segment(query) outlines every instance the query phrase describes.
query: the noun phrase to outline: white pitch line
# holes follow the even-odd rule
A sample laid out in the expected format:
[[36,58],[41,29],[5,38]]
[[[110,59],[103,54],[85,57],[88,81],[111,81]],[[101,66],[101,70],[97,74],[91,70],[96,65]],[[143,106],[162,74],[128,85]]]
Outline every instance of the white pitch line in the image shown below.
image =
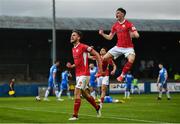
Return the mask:
[[[115,119],[118,120],[122,120],[137,121],[147,123],[168,123],[166,122],[151,121],[149,120],[136,119],[124,117],[111,116],[105,117],[106,116],[102,117],[99,118]],[[57,113],[62,114],[67,114],[71,115],[73,113],[61,112],[52,111],[42,110],[33,110],[31,106],[31,108],[22,108],[12,107],[4,106],[0,106],[0,108],[7,108],[21,110],[31,111],[42,112],[46,112],[55,113],[59,114]],[[97,118],[97,117],[93,115],[80,114],[78,115],[93,117]]]

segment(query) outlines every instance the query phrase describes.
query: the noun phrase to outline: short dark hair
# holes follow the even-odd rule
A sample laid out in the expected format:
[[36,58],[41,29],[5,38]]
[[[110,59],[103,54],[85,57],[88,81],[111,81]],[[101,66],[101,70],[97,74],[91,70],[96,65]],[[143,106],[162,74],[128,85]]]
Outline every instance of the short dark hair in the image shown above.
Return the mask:
[[164,65],[164,63],[162,62],[160,62],[157,64]]
[[122,8],[119,8],[115,11],[121,11],[124,15],[125,17],[126,13],[126,10]]
[[55,60],[54,63],[60,63],[60,61],[59,60]]
[[105,49],[106,53],[108,49],[106,47],[102,47],[101,49]]
[[83,35],[81,31],[77,30],[73,30],[72,33],[74,32],[78,34],[80,38],[81,40],[83,36]]

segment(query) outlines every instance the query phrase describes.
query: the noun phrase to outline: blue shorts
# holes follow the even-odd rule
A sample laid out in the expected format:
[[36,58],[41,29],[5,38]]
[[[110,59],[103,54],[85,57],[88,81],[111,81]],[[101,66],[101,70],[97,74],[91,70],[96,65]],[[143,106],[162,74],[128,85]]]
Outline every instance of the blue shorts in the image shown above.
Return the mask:
[[49,79],[48,86],[48,87],[53,88],[54,86],[53,81],[50,81]]
[[97,83],[92,81],[90,81],[90,87],[96,88],[97,87]]
[[60,89],[65,90],[67,90],[69,87],[67,82],[61,82],[61,86]]
[[161,83],[160,88],[168,89],[167,88],[167,83],[163,83],[165,84]]
[[57,89],[58,85],[57,83],[55,83],[55,87],[53,81],[54,80],[49,80],[48,83],[48,87],[52,88],[56,87]]
[[131,89],[131,84],[126,84],[126,91],[130,91]]

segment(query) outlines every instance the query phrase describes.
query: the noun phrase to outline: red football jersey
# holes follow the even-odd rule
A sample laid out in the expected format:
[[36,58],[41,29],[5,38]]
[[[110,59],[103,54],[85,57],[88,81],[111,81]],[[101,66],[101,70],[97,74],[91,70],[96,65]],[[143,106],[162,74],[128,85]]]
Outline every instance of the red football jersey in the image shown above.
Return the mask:
[[75,68],[76,77],[77,76],[89,76],[90,74],[89,68],[88,65],[88,52],[91,52],[92,48],[87,45],[80,43],[79,44],[72,48],[72,52],[74,60]]
[[[108,61],[102,61],[102,69],[104,73],[105,71],[105,76],[109,76],[109,65],[113,65],[113,60],[112,59],[108,59]],[[102,55],[101,58],[102,60]],[[98,74],[99,74],[99,73],[98,72]]]
[[136,31],[136,29],[132,23],[127,20],[126,21],[125,19],[123,23],[121,23],[118,21],[113,25],[111,29],[111,33],[115,34],[114,33],[118,34],[117,35],[117,39],[118,39],[116,46],[120,47],[129,48],[133,48],[134,46],[132,42],[132,38],[130,37],[130,33],[128,32],[132,32]]

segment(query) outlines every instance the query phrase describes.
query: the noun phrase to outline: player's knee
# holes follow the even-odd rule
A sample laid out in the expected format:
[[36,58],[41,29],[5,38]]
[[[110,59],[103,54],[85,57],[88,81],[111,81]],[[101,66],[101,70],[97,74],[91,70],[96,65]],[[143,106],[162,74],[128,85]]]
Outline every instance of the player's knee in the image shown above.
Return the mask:
[[82,90],[81,93],[82,91],[82,95],[85,99],[88,95],[88,94],[86,90]]
[[133,63],[135,59],[135,55],[131,54],[130,54],[128,58],[128,62]]
[[135,59],[134,58],[130,58],[129,57],[128,62],[133,63]]
[[74,95],[75,99],[80,99],[81,96],[82,95],[76,92],[75,93]]

